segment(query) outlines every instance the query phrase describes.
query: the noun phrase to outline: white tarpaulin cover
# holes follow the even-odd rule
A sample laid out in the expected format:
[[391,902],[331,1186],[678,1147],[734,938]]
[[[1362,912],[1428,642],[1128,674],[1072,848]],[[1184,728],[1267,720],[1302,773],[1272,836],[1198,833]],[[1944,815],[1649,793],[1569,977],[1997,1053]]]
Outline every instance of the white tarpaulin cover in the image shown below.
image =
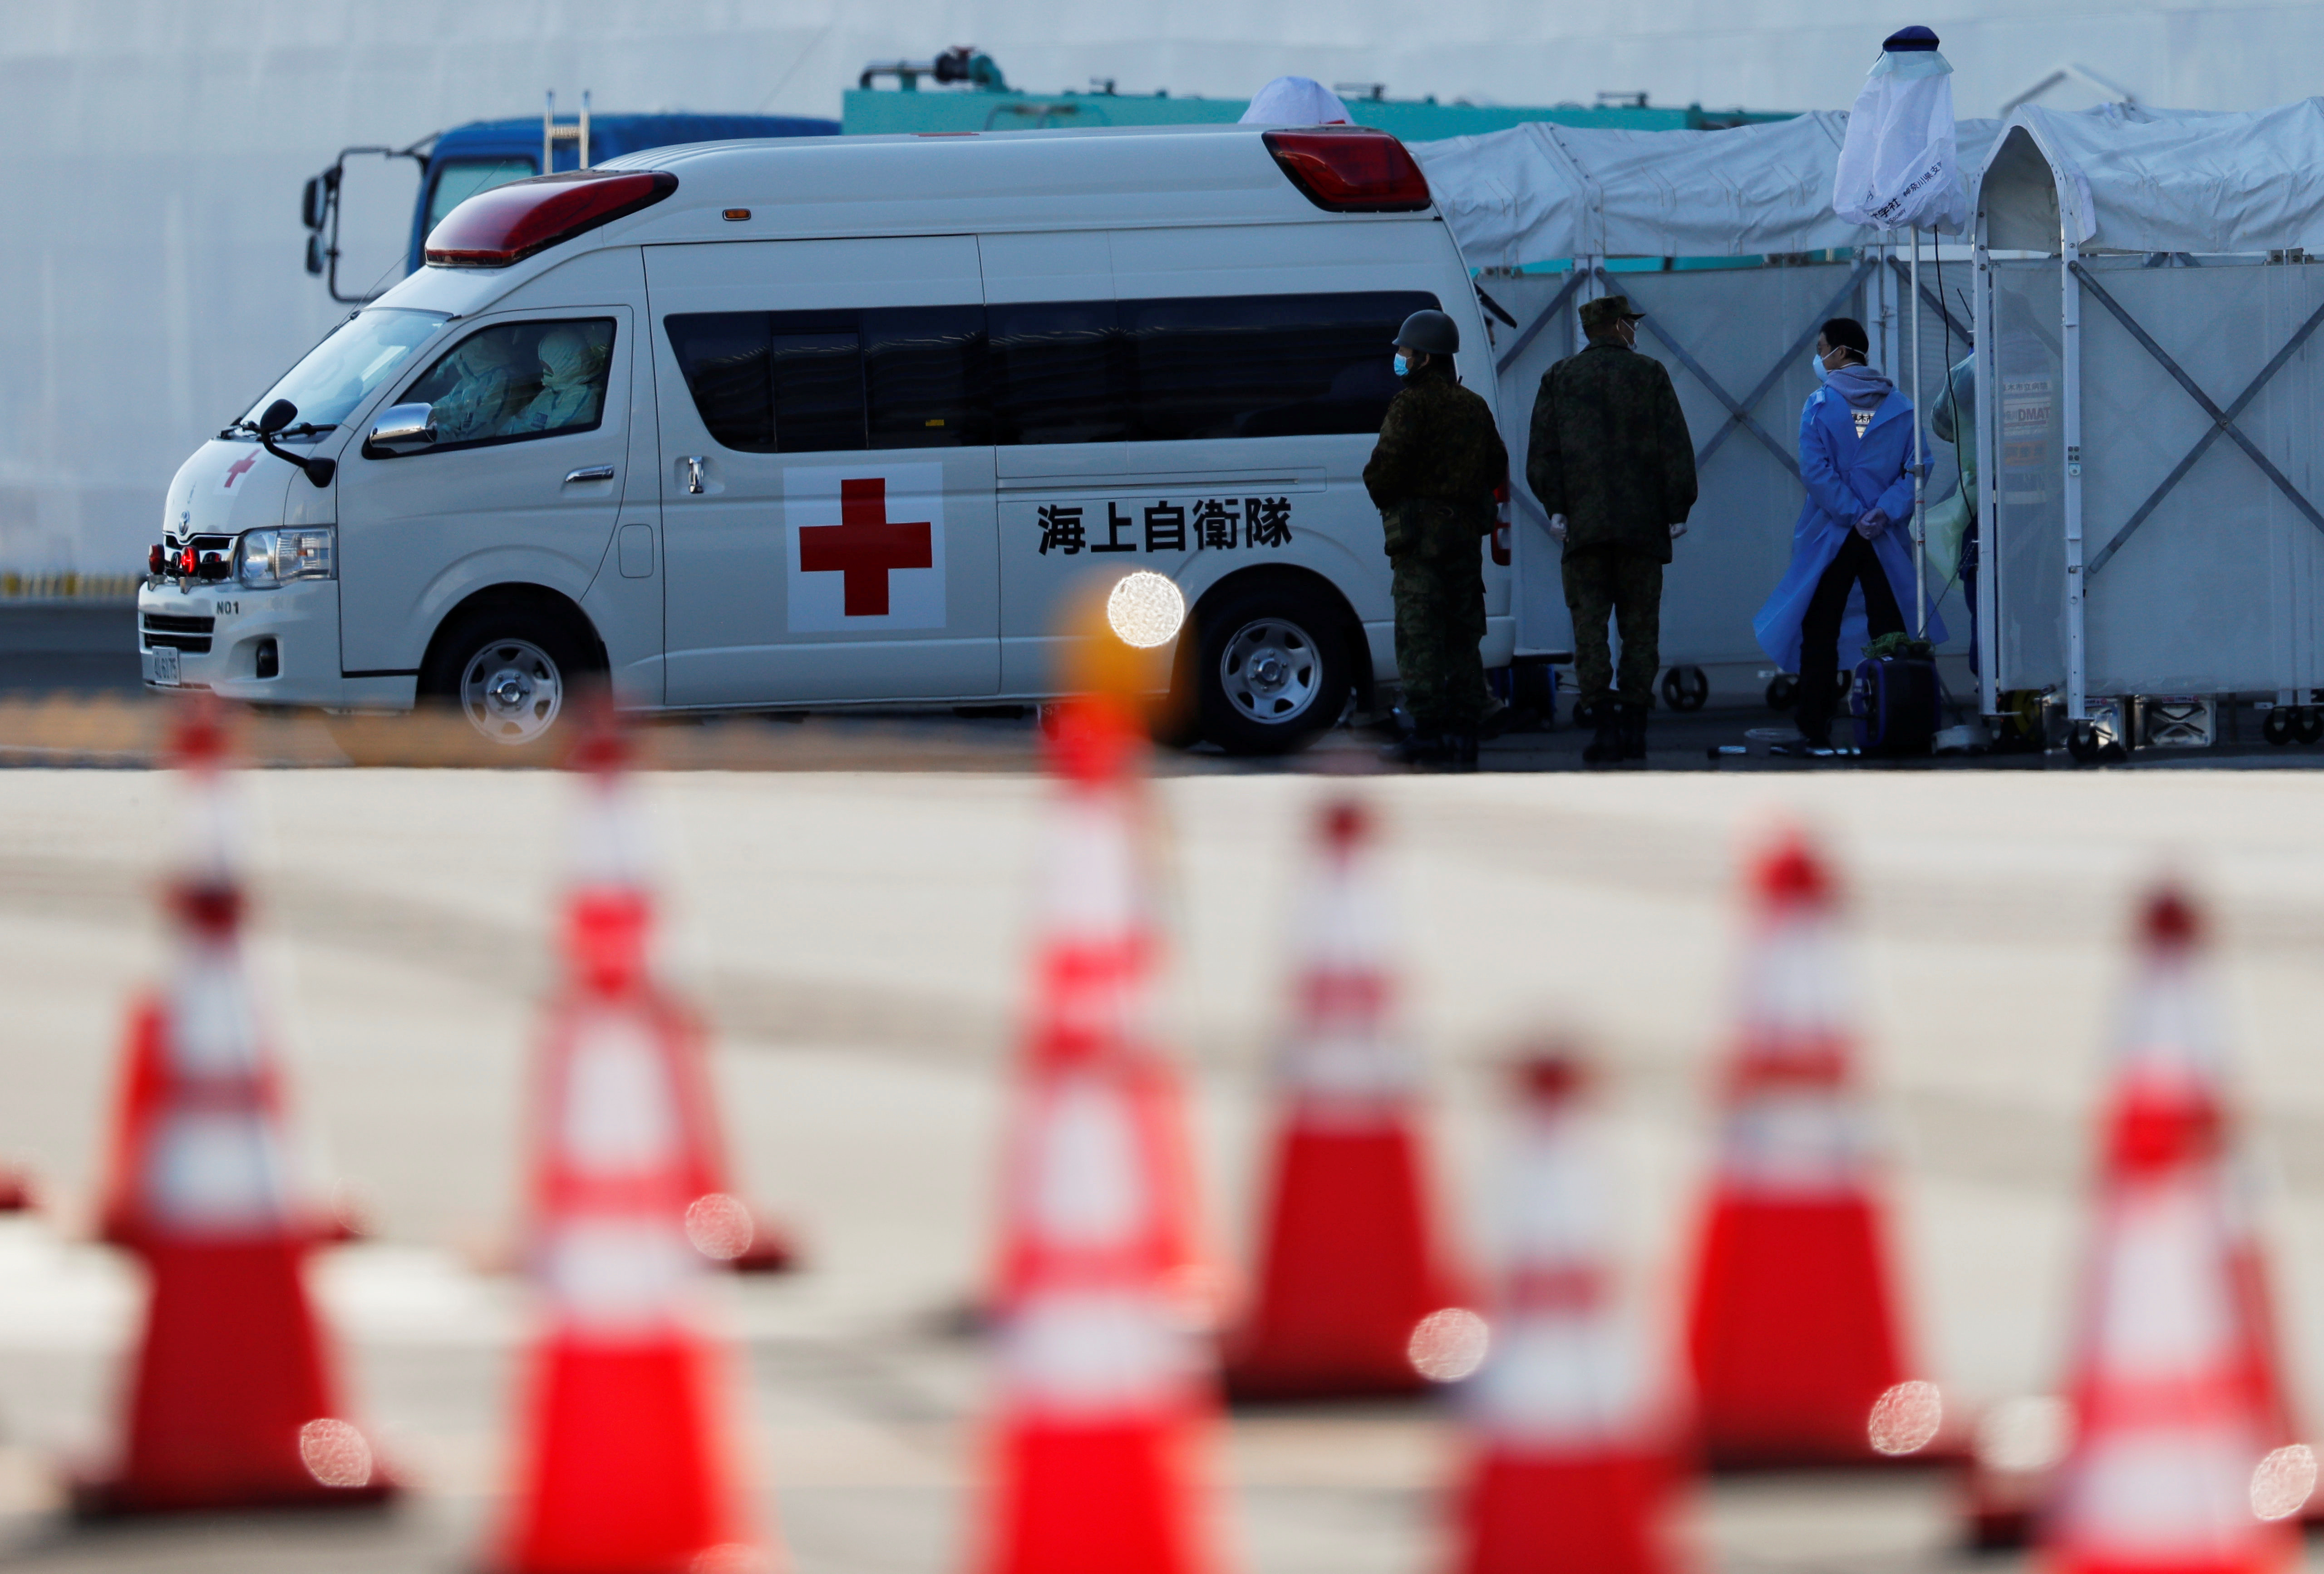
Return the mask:
[[[2324,252],[2324,98],[2312,98],[2251,113],[2169,112],[2109,105],[2103,112],[2066,113],[2032,106],[2017,109],[1984,164],[1987,210],[2023,206],[2037,195],[2024,179],[2024,141],[2029,137],[2047,162],[2059,210],[2086,249],[2131,252],[2255,253],[2296,248]],[[2052,228],[2040,249],[2055,250],[2058,236]]]
[[1893,37],[1868,74],[1849,119],[1836,171],[1832,205],[1840,218],[1891,230],[1919,227],[1958,233],[1965,228],[1970,208],[1957,159],[1950,66],[1936,50],[1936,38],[1924,28],[1913,28]]
[[[1577,128],[1536,121],[1497,134],[1412,144],[1438,203],[1471,266],[1510,268],[1583,255],[1680,257],[1758,255],[1881,244],[1883,232],[1838,218],[1831,203],[1848,116],[1825,110],[1786,120],[1712,131],[1636,132]],[[2000,123],[1971,120],[1957,128],[1963,167],[1979,168]]]
[[1345,105],[1338,96],[1311,78],[1283,75],[1268,82],[1253,97],[1239,121],[1243,124],[1296,126],[1348,124],[1351,119]]

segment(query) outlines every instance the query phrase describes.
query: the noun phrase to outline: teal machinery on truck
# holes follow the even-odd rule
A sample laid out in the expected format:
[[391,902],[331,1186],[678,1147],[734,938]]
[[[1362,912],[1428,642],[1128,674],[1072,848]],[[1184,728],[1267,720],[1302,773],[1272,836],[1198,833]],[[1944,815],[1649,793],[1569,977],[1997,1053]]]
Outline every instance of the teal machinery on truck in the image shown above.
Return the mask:
[[344,149],[330,166],[306,182],[301,199],[301,219],[309,230],[305,269],[324,279],[334,301],[355,305],[382,294],[392,279],[355,292],[344,292],[338,274],[341,189],[348,160],[367,157],[413,161],[420,171],[404,262],[408,272],[419,269],[426,235],[454,206],[480,191],[540,173],[589,168],[595,162],[651,148],[704,142],[837,134],[841,125],[828,118],[678,113],[592,116],[586,92],[578,116],[558,117],[550,93],[542,117],[475,122],[432,134],[403,147],[366,146]]
[[[1098,79],[1088,90],[1035,95],[1010,87],[991,57],[964,47],[920,61],[874,62],[862,70],[856,88],[844,94],[843,125],[846,134],[961,133],[1068,126],[1116,126],[1233,123],[1242,115],[1249,99],[1118,93],[1110,80]],[[1637,130],[1706,130],[1792,117],[1789,114],[1649,106],[1645,93],[1600,93],[1595,105],[1517,106],[1388,97],[1382,84],[1333,84],[1357,121],[1410,143],[1497,132],[1528,122]]]

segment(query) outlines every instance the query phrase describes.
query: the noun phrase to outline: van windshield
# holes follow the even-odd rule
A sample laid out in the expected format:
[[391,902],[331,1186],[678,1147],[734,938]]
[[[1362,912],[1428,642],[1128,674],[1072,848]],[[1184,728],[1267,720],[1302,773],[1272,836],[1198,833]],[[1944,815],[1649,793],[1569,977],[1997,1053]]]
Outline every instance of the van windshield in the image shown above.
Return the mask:
[[350,414],[447,320],[447,313],[391,308],[366,310],[346,321],[309,352],[249,409],[236,426],[254,428],[258,413],[280,398],[292,401],[299,412],[293,431],[335,427]]

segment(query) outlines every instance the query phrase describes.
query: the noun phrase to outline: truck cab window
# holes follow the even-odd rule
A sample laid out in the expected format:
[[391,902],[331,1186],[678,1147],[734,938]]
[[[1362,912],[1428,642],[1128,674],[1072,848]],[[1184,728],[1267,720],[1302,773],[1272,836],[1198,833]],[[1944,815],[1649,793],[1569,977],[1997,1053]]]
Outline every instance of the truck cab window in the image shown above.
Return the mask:
[[611,319],[503,323],[478,329],[445,352],[402,395],[402,403],[429,403],[439,440],[431,452],[595,429],[602,419],[615,326]]
[[446,159],[437,168],[427,209],[425,231],[432,231],[451,210],[471,196],[535,174],[534,160],[521,157]]

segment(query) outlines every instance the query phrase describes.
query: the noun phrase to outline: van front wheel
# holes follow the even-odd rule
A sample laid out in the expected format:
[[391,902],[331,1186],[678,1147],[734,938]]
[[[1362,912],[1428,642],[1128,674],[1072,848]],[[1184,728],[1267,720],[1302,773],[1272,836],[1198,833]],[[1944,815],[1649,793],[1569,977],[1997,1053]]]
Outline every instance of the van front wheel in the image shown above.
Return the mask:
[[486,606],[465,615],[439,641],[419,681],[420,700],[459,713],[477,736],[504,751],[511,762],[546,759],[561,748],[580,709],[581,689],[597,677],[586,640],[565,621],[532,606]]
[[1231,594],[1201,611],[1199,621],[1198,707],[1204,736],[1231,755],[1279,755],[1302,747],[1341,718],[1355,683],[1343,618],[1322,596],[1297,585],[1276,585]]

